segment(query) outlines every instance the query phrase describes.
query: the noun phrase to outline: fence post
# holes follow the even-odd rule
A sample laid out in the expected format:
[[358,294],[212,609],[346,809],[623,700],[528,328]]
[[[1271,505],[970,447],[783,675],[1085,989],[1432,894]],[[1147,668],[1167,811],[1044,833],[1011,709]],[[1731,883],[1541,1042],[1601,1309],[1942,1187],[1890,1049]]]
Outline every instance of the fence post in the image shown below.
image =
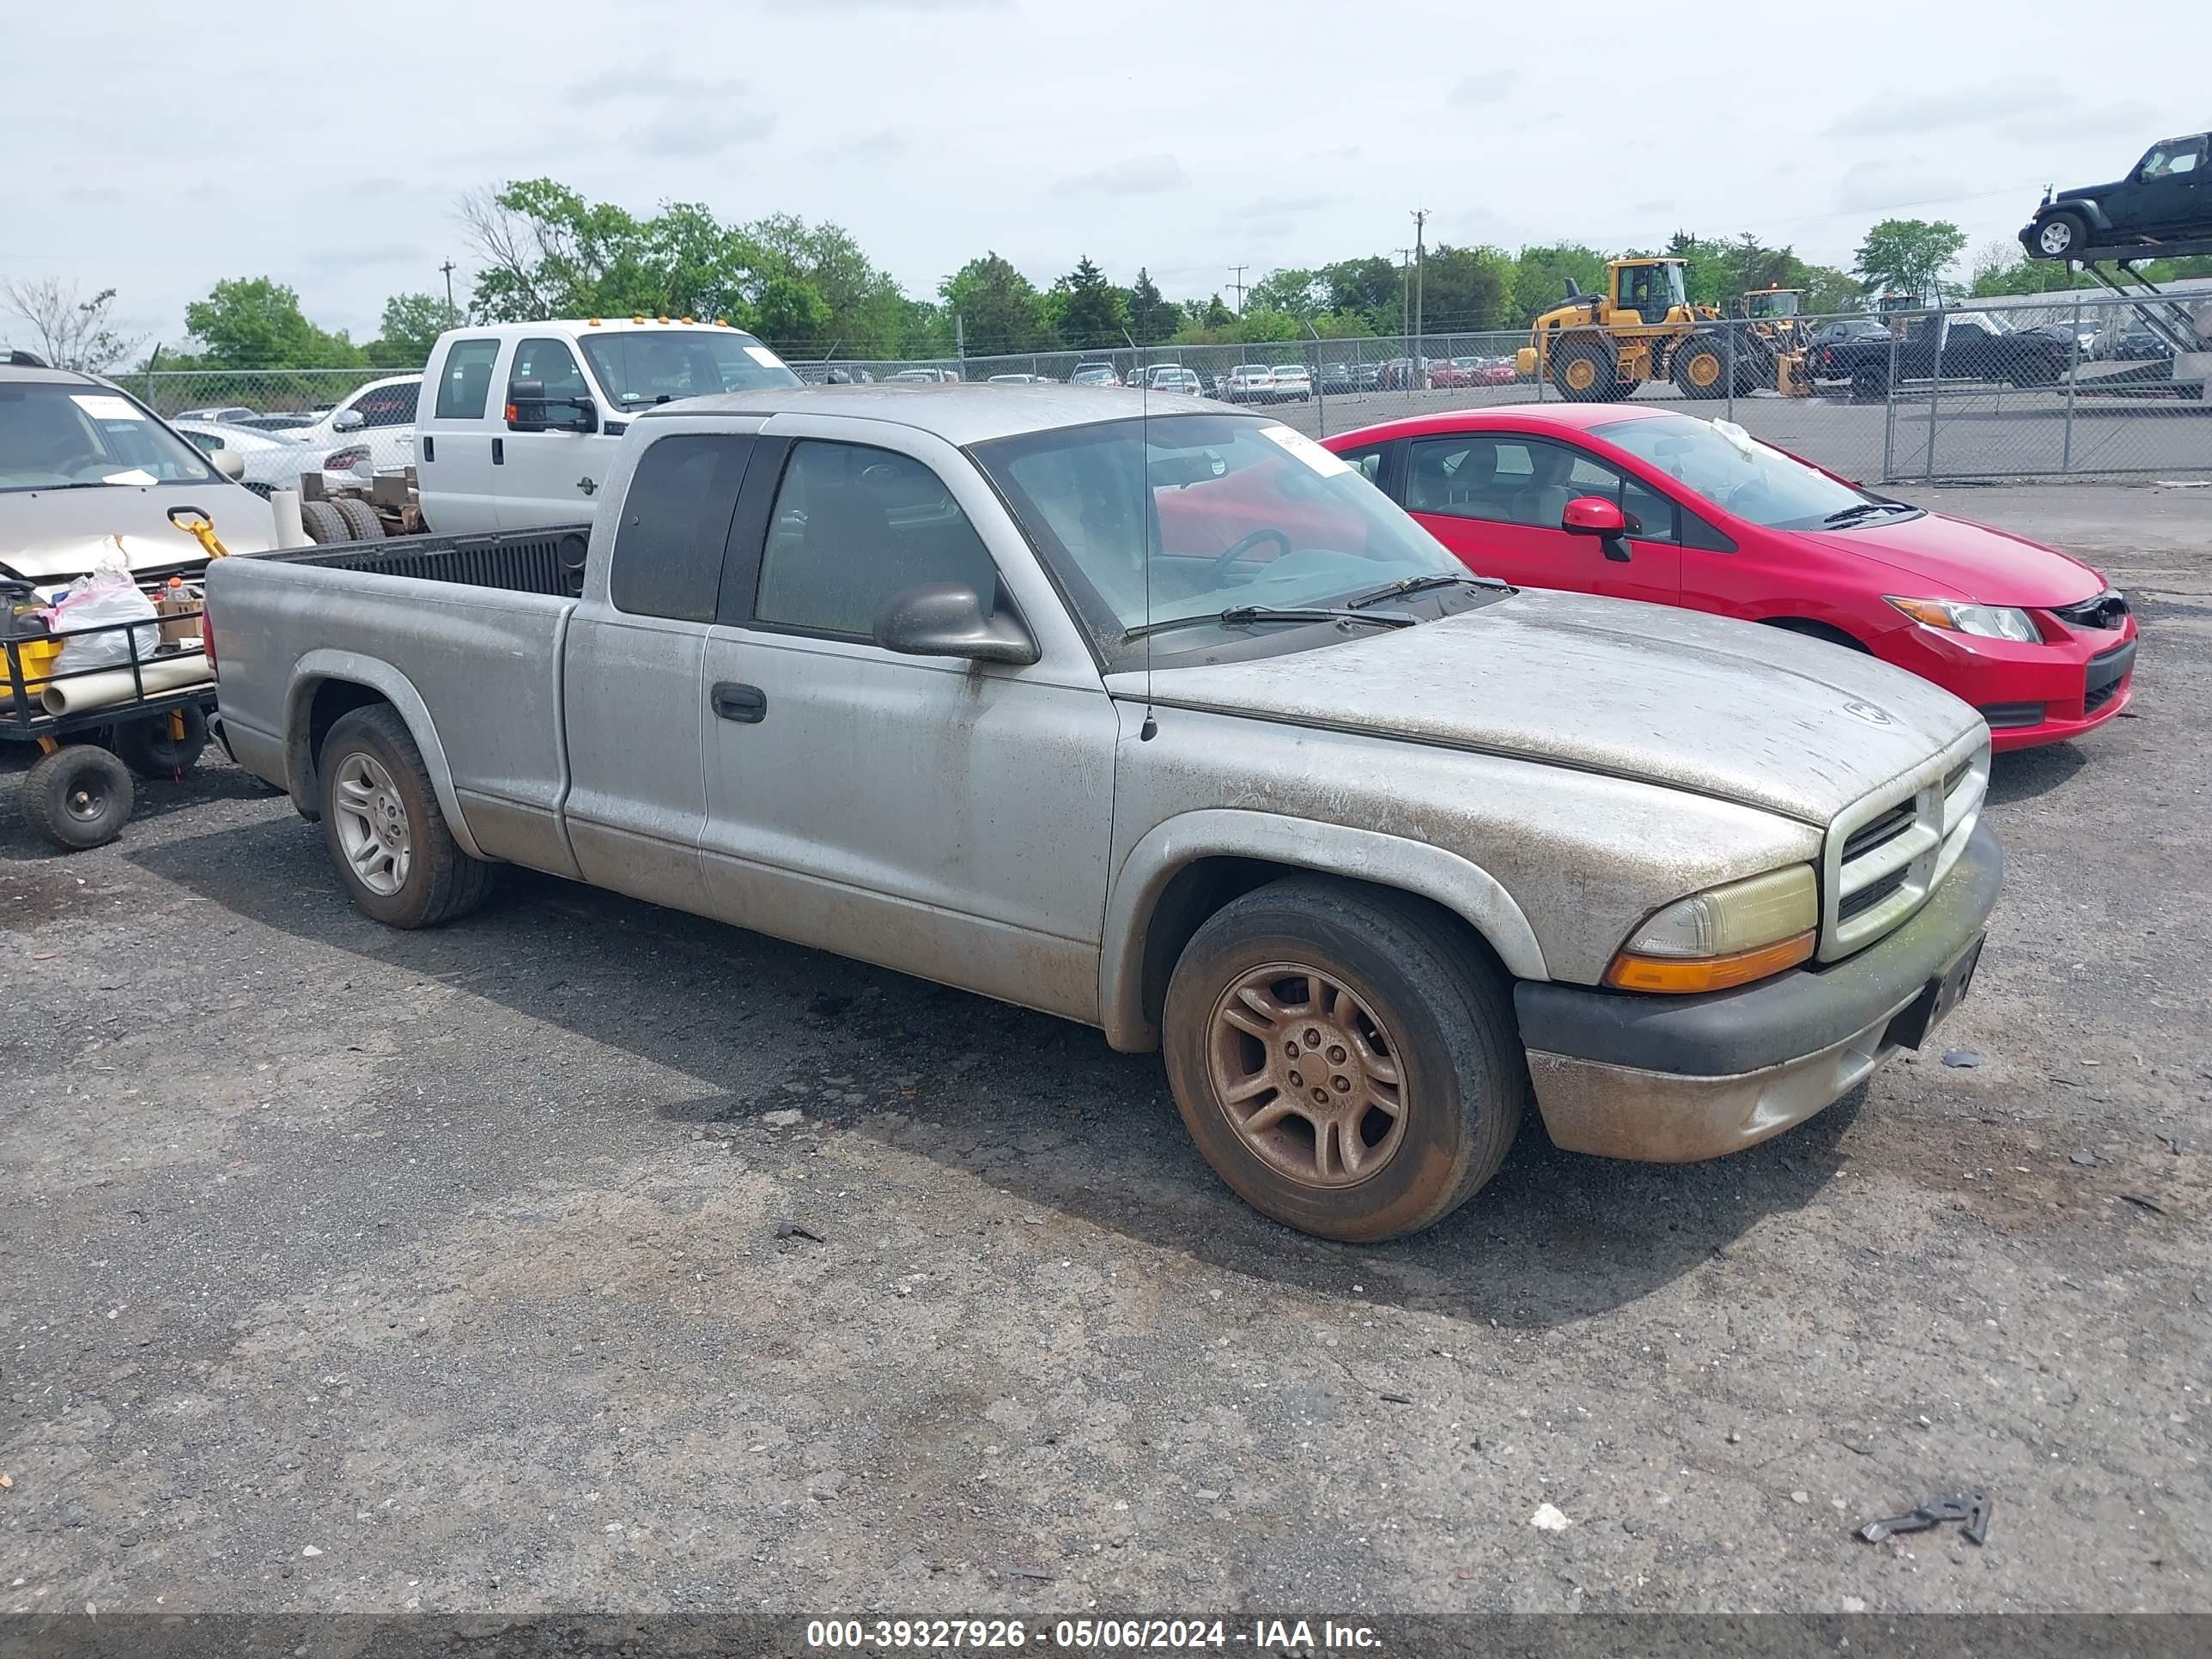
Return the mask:
[[1928,435],[1923,471],[1923,481],[1932,483],[1935,476],[1935,459],[1940,399],[1942,388],[1942,360],[1947,340],[1946,317],[1939,306],[1934,322],[1934,337],[1931,366]]
[[2061,475],[2070,472],[2071,445],[2076,384],[2081,360],[2081,336],[2082,309],[2081,294],[2078,287],[2075,291],[2074,320],[2072,330],[2072,342],[2064,406]]
[[157,342],[149,357],[145,371],[145,393],[143,400],[150,409],[154,405],[154,374],[162,348]]
[[1736,319],[1723,319],[1724,342],[1724,372],[1727,377],[1727,418],[1733,423],[1735,416],[1737,342]]
[[1310,319],[1302,319],[1315,343],[1307,349],[1311,365],[1316,408],[1317,436],[1327,437],[1325,380],[1326,369],[1321,360],[1321,339]]
[[1893,328],[1889,331],[1888,367],[1884,380],[1885,416],[1884,456],[1882,478],[1886,483],[1897,477],[1894,459],[1898,339]]

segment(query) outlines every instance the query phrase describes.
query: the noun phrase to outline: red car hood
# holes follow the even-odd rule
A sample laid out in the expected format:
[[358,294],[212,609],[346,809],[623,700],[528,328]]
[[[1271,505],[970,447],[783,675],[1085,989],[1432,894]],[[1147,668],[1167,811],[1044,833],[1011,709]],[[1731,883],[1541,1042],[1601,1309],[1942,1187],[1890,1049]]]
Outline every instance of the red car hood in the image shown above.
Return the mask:
[[1835,552],[1882,562],[1899,570],[1900,582],[1917,583],[1907,597],[1962,599],[1996,605],[2044,607],[2070,605],[2094,596],[2106,586],[2100,574],[2065,554],[2013,534],[1933,512],[1917,518],[1839,531],[1794,532]]

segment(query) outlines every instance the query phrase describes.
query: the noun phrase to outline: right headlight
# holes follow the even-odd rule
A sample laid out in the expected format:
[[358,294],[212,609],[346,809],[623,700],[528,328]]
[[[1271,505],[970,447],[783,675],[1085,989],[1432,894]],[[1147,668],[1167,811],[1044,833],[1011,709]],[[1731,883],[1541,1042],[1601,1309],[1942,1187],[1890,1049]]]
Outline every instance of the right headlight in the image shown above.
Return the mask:
[[2041,635],[2032,618],[2025,610],[1963,602],[1886,596],[1887,602],[1917,623],[1937,629],[2024,643],[2041,643]]
[[1816,950],[1819,920],[1818,883],[1812,866],[1801,864],[1701,891],[1663,907],[1638,925],[1617,953],[1605,975],[1605,983],[1626,991],[1679,994],[1720,990],[1766,977],[1809,959]]

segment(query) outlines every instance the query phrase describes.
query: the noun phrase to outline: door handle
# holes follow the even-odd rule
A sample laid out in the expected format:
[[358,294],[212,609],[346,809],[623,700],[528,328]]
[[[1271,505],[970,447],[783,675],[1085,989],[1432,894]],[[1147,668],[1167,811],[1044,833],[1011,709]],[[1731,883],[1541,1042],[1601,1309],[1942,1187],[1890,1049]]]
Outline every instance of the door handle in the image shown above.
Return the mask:
[[503,439],[495,437],[491,441],[492,460],[494,465],[503,465],[504,458]]
[[765,718],[766,696],[760,688],[748,684],[717,683],[713,688],[710,701],[714,714],[720,718],[742,723],[758,723]]

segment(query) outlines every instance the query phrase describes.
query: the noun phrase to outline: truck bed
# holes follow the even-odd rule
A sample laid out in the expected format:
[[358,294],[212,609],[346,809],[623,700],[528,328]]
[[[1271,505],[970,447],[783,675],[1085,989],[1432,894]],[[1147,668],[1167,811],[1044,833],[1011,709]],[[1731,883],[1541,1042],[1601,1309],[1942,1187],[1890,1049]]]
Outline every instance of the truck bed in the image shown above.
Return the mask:
[[587,524],[465,536],[422,535],[314,545],[257,556],[293,564],[569,598],[581,594],[589,527]]

